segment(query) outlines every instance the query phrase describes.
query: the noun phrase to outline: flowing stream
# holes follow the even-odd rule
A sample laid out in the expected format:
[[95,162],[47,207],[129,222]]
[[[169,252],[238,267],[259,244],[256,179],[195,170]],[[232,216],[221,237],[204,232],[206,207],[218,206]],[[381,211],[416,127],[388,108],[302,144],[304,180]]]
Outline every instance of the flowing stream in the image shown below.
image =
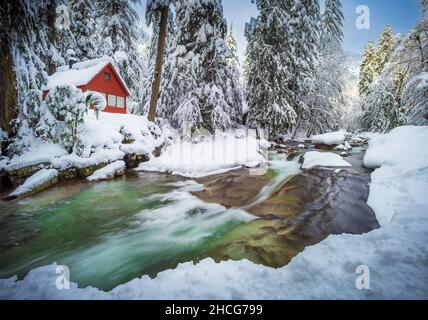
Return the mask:
[[[34,268],[56,262],[69,267],[71,280],[81,287],[93,286],[103,290],[110,290],[116,286],[145,275],[153,277],[163,270],[174,268],[180,263],[191,261],[196,262],[207,257],[223,260],[246,258],[273,266],[285,264],[283,249],[289,251],[284,237],[274,239],[272,243],[282,242],[280,246],[272,246],[269,240],[272,232],[262,236],[264,244],[263,254],[246,251],[246,247],[261,230],[266,230],[266,222],[270,225],[278,220],[261,219],[250,213],[286,187],[288,181],[300,173],[299,164],[295,161],[286,161],[285,156],[272,153],[267,181],[252,200],[237,208],[227,208],[213,201],[204,201],[194,195],[204,187],[194,181],[168,175],[152,173],[129,173],[123,177],[112,181],[95,183],[75,182],[66,183],[20,201],[6,202],[0,201],[0,278],[4,279],[16,275],[21,278]],[[272,256],[278,255],[279,259],[259,258],[264,255]],[[297,254],[298,250],[293,249],[289,256]],[[267,253],[265,246],[274,251]]]

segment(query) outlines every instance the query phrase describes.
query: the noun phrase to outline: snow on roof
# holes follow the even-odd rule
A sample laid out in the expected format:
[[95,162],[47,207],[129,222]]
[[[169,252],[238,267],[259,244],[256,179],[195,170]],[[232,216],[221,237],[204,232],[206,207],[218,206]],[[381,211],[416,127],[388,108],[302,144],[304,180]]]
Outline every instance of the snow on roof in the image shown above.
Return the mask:
[[130,91],[125,82],[116,68],[115,68],[113,59],[109,57],[101,57],[103,58],[94,59],[76,63],[73,65],[72,69],[69,69],[69,66],[62,66],[58,68],[56,73],[48,77],[48,82],[46,86],[44,86],[42,90],[49,90],[57,86],[64,85],[73,85],[77,87],[85,85],[89,83],[103,68],[109,64],[113,66],[114,70],[128,93],[129,95]]

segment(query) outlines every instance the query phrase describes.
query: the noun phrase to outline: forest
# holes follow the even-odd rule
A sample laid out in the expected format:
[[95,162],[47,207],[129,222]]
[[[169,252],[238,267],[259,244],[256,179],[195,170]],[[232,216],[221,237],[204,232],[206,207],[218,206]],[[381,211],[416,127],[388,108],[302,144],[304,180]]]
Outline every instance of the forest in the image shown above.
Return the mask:
[[[203,128],[211,132],[243,126],[266,129],[274,139],[286,134],[307,136],[339,130],[387,132],[400,125],[427,125],[426,74],[428,66],[427,40],[427,21],[423,18],[408,35],[396,36],[387,24],[377,43],[368,43],[361,63],[358,88],[359,97],[350,101],[344,93],[346,83],[347,54],[342,48],[343,33],[342,29],[343,17],[341,1],[328,0],[322,13],[318,1],[256,1],[260,15],[247,23],[245,36],[248,42],[242,66],[238,54],[232,26],[226,24],[221,1],[147,1],[145,10],[147,26],[153,28],[149,35],[147,27],[141,25],[135,6],[138,1],[67,1],[72,10],[63,18],[59,8],[63,1],[7,1],[2,4],[2,58],[1,127],[14,141],[8,152],[20,152],[14,144],[23,142],[23,127],[28,128],[36,134],[50,136],[40,114],[41,92],[49,76],[60,66],[68,64],[68,53],[72,52],[77,62],[107,56],[112,58],[132,93],[128,109],[131,114],[147,115],[149,110],[158,44],[159,28],[162,8],[168,6],[167,28],[165,36],[163,67],[157,103],[156,119],[167,119],[174,128],[182,130],[186,124],[191,130]],[[422,10],[426,9],[426,2],[422,0]]]

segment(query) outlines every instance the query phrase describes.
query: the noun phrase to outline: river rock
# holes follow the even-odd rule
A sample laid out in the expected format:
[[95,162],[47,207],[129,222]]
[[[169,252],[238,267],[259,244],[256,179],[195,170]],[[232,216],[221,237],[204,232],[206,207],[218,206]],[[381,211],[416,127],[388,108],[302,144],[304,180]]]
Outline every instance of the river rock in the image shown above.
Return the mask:
[[50,163],[42,163],[38,164],[24,167],[17,169],[11,170],[7,170],[9,177],[9,178],[13,185],[14,186],[16,187],[20,185],[29,177],[41,169],[45,168],[50,166]]
[[36,194],[49,188],[56,184],[60,181],[58,176],[56,176],[32,188],[28,192],[17,194],[11,194],[3,198],[3,200],[7,201],[19,199],[35,194]]
[[130,154],[126,154],[124,160],[125,162],[127,167],[130,168],[136,168],[140,165],[139,164],[149,161],[149,155],[145,154],[144,155]]
[[311,169],[291,179],[261,203],[249,208],[247,206],[269,181],[269,175],[258,178],[249,176],[245,171],[237,171],[230,175],[219,175],[212,179],[208,178],[197,180],[207,188],[202,192],[194,193],[199,197],[210,203],[218,203],[226,207],[245,207],[247,211],[260,218],[251,222],[238,226],[223,238],[216,241],[210,254],[216,261],[232,259],[237,260],[248,259],[256,263],[263,264],[274,267],[281,267],[289,263],[291,259],[308,246],[313,245],[323,240],[332,234],[360,234],[368,232],[379,227],[374,213],[367,203],[369,191],[370,173],[363,171],[356,173],[344,170],[337,172],[333,170]]
[[105,162],[103,163],[102,163],[85,167],[77,169],[78,173],[78,177],[82,178],[86,178],[90,176],[96,171],[108,165],[108,164],[109,163]]

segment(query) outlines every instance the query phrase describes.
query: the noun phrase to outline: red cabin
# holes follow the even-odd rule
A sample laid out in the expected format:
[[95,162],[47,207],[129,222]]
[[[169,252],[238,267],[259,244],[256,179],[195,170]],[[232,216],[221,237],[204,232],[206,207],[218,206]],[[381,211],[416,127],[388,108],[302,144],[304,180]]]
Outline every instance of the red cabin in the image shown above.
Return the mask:
[[127,114],[127,99],[131,94],[123,79],[114,66],[111,58],[101,58],[72,64],[58,68],[58,71],[48,78],[48,85],[43,88],[43,100],[45,100],[50,89],[60,85],[73,85],[85,92],[86,91],[92,91],[100,93],[106,98],[107,106],[105,112]]

